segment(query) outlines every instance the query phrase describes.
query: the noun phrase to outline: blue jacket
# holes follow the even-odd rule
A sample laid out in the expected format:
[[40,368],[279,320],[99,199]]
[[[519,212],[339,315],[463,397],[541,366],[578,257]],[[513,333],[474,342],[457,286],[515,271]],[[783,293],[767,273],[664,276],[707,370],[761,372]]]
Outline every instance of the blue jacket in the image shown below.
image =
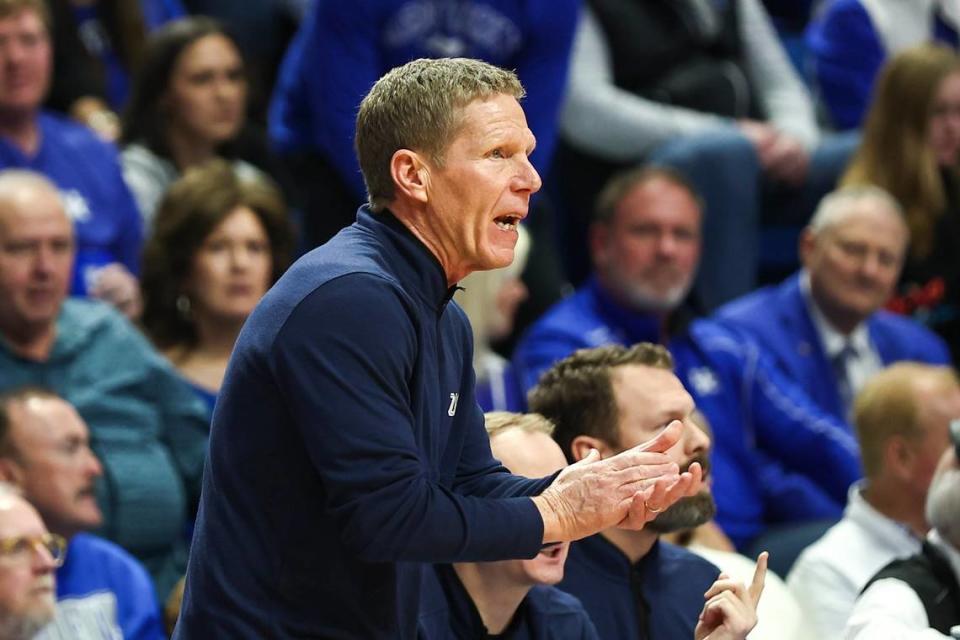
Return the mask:
[[353,148],[357,107],[376,80],[392,68],[418,58],[459,57],[475,58],[516,71],[528,94],[522,103],[531,129],[537,139],[537,148],[531,159],[544,176],[556,140],[557,120],[566,82],[568,64],[580,1],[576,0],[356,0],[352,2],[317,0],[288,50],[280,72],[269,115],[270,138],[281,152],[311,149],[320,151],[336,168],[340,176],[360,201],[366,193]]
[[[714,446],[712,457],[713,492],[718,506],[717,522],[740,549],[772,523],[841,516],[848,486],[861,476],[858,444],[846,424],[824,413],[776,369],[753,341],[714,322],[700,318],[673,332],[667,345],[675,361],[675,372],[712,426]],[[604,292],[594,279],[570,297],[559,302],[529,329],[519,343],[513,359],[519,376],[527,390],[535,384],[542,372],[577,349],[612,344],[631,344],[642,341],[657,342],[661,339],[659,318],[625,309]]]
[[[496,637],[505,640],[599,640],[596,630],[582,604],[574,597],[553,587],[540,585],[533,587],[521,603],[507,628]],[[420,638],[432,640],[472,640],[488,637],[488,632],[474,603],[451,565],[435,565],[432,571],[425,572],[420,620]]]
[[[881,68],[890,54],[883,29],[893,30],[897,28],[897,21],[881,20],[892,24],[877,25],[862,0],[831,0],[825,3],[807,29],[806,38],[814,79],[819,89],[819,94],[828,110],[832,125],[840,130],[855,129],[861,126],[872,97],[874,83]],[[932,17],[923,12],[913,11],[914,19],[924,21],[930,39],[958,47],[958,32],[937,13]],[[882,11],[885,2],[874,2],[875,11]]]
[[[684,549],[658,540],[648,553],[633,566],[626,556],[600,534],[573,543],[565,568],[565,577],[558,587],[576,596],[587,610],[602,639],[691,639],[705,601],[703,595],[719,575],[719,569],[708,561]],[[647,605],[642,609],[637,605],[641,602]]]
[[242,329],[216,403],[201,503],[194,538],[177,638],[415,638],[423,563],[535,557],[542,543],[543,522],[529,496],[540,492],[550,481],[513,477],[492,457],[481,411],[475,402],[471,331],[464,312],[449,301],[453,292],[436,257],[388,212],[375,216],[361,208],[357,222],[296,262],[264,298]]
[[39,385],[55,391],[74,405],[89,427],[92,447],[104,466],[104,477],[97,483],[98,501],[104,515],[104,525],[97,533],[124,547],[140,560],[154,577],[157,591],[163,598],[186,568],[186,548],[183,533],[198,499],[209,426],[204,408],[167,360],[159,354],[137,329],[107,303],[84,299],[67,299],[58,315],[55,342],[47,361],[39,362],[16,356],[0,338],[0,392],[25,385]]
[[[799,273],[777,285],[763,288],[729,303],[717,311],[717,319],[748,334],[769,352],[777,366],[820,407],[834,416],[841,417],[844,411],[834,371],[827,356],[801,290]],[[869,336],[885,366],[902,359],[937,364],[948,364],[950,360],[948,348],[940,337],[911,319],[881,310],[871,316],[867,321]]]
[[54,623],[47,627],[37,640],[71,640],[77,638],[102,638],[106,640],[162,640],[167,637],[161,622],[158,605],[150,577],[138,562],[121,548],[107,541],[88,534],[78,534],[70,541],[64,565],[56,571],[58,605]]
[[60,189],[68,215],[74,223],[76,250],[72,294],[85,295],[96,269],[113,262],[121,263],[135,274],[139,273],[139,263],[142,240],[141,219],[132,195],[123,179],[116,149],[98,138],[89,128],[48,113],[41,113],[37,119],[40,135],[40,147],[32,157],[26,155],[7,139],[0,138],[0,169],[18,168],[32,170],[46,175]]

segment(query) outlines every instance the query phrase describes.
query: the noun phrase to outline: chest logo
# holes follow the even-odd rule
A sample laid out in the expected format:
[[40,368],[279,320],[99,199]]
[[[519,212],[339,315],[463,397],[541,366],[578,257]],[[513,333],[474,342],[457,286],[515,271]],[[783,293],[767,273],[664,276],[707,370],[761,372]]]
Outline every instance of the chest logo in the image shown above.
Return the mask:
[[447,415],[451,417],[455,416],[459,397],[459,393],[450,393],[450,404],[447,411]]
[[707,367],[698,367],[690,370],[689,375],[689,380],[690,384],[699,395],[711,395],[717,393],[719,389],[719,383],[713,371]]

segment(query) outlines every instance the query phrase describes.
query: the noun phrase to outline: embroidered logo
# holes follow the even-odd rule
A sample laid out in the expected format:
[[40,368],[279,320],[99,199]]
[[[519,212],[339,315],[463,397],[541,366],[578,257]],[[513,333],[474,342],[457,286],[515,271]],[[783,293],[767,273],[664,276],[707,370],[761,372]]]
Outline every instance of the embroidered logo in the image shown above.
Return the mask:
[[450,393],[450,404],[448,408],[447,414],[451,417],[455,416],[456,411],[459,397],[459,393]]
[[690,384],[699,395],[711,395],[715,393],[719,390],[719,382],[711,369],[707,367],[698,367],[690,370],[689,375],[689,380]]

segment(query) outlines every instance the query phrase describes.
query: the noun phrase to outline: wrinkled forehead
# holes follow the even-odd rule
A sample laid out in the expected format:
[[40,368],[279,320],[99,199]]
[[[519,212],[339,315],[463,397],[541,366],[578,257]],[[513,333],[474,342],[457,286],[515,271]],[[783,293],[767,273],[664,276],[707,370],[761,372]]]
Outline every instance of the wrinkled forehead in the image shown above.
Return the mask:
[[25,188],[14,191],[0,189],[0,234],[8,236],[43,230],[49,233],[58,233],[72,235],[73,225],[66,212],[63,199],[57,191],[39,187],[34,188]]
[[47,532],[36,510],[21,497],[12,495],[0,497],[0,539],[16,536],[27,535],[38,535]]

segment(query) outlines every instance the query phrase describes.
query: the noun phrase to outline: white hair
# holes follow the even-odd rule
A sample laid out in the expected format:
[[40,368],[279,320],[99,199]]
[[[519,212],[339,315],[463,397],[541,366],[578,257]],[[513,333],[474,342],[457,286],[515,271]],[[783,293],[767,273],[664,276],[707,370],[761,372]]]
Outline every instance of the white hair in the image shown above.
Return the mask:
[[[960,549],[960,470],[955,459],[950,467],[943,468],[935,476],[932,482],[926,499],[925,510],[926,519],[945,541],[949,542],[954,548]],[[952,451],[949,455],[955,455]]]
[[856,212],[856,205],[866,201],[871,201],[879,205],[876,210],[882,210],[897,218],[906,230],[905,214],[901,205],[889,192],[875,185],[854,185],[838,189],[825,196],[818,205],[808,225],[808,229],[815,234],[823,230],[841,223],[851,214]]

